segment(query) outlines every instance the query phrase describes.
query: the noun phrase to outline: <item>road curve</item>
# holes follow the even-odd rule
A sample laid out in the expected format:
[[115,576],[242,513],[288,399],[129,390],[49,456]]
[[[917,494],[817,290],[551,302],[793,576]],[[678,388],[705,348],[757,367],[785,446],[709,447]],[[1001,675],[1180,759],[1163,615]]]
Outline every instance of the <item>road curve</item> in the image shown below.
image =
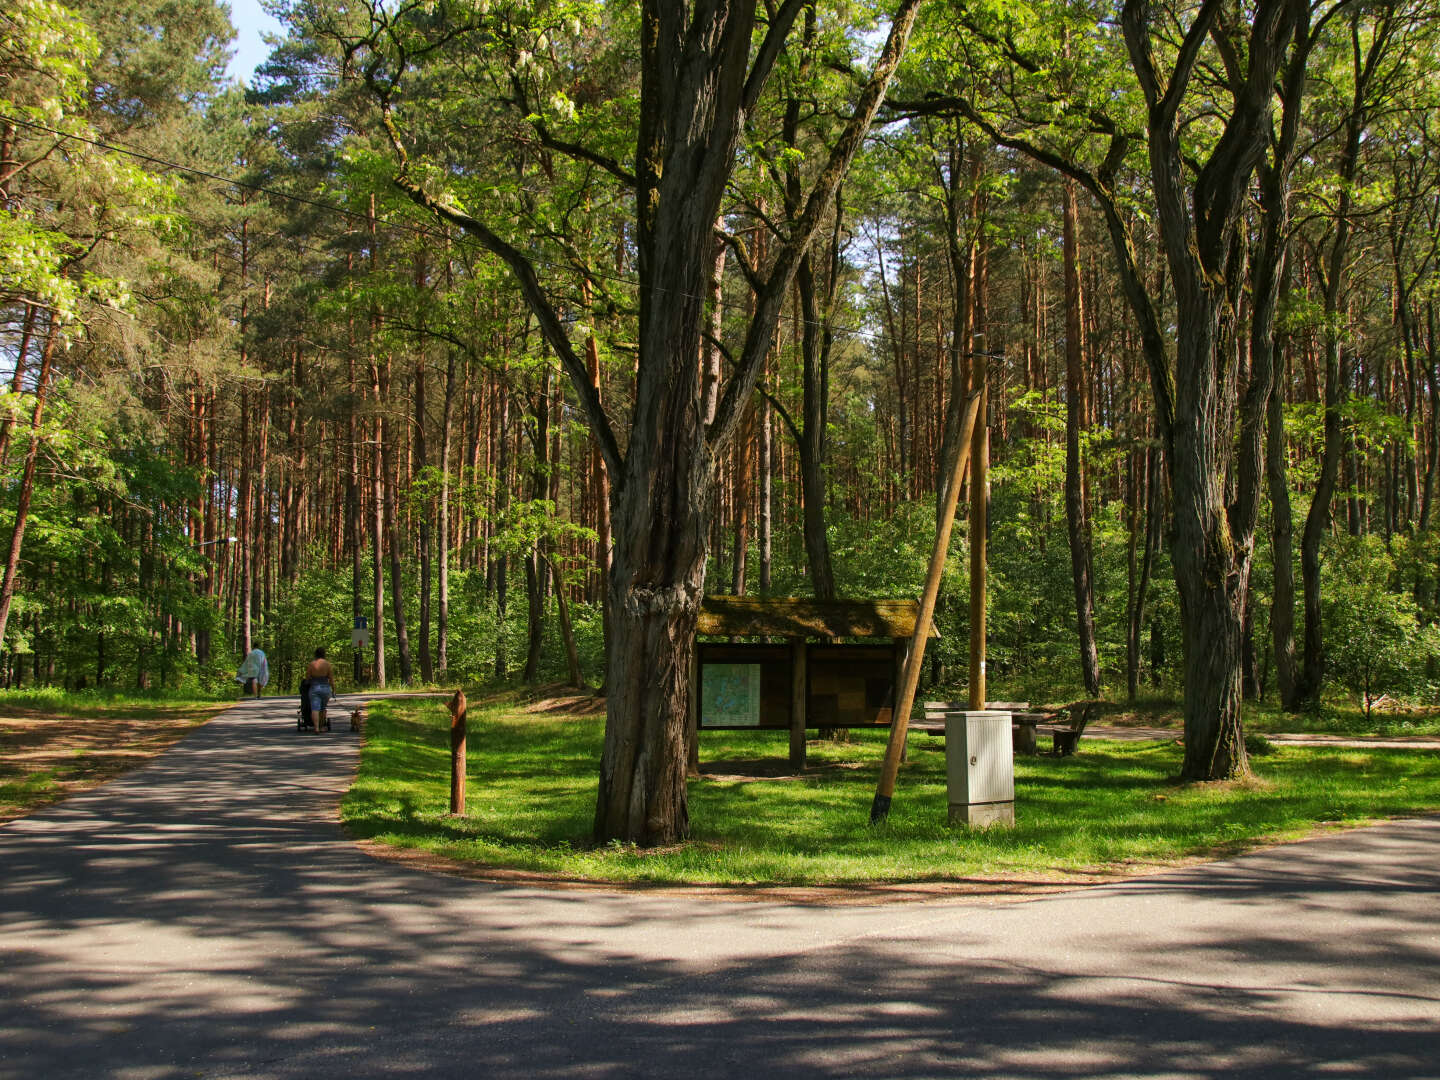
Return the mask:
[[730,902],[663,895],[543,891],[429,875],[365,856],[341,834],[334,809],[357,760],[354,735],[296,736],[289,699],[240,704],[128,776],[0,829],[0,1077],[19,1078],[660,1077],[1247,1077],[1318,1076],[1440,1077],[1440,817],[1403,821],[1145,879],[1024,901],[940,900],[883,907]]

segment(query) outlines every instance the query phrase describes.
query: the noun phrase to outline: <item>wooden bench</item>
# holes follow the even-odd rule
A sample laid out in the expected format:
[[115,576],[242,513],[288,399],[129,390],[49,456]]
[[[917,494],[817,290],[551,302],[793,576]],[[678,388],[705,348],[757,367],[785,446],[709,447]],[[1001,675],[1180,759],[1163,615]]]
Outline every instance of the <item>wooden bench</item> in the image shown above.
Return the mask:
[[1062,710],[1068,717],[1065,721],[1057,723],[1048,723],[1037,726],[1036,731],[1050,734],[1052,738],[1053,752],[1058,756],[1068,756],[1074,753],[1079,740],[1085,729],[1093,717],[1098,714],[1100,701],[1082,701],[1073,703]]

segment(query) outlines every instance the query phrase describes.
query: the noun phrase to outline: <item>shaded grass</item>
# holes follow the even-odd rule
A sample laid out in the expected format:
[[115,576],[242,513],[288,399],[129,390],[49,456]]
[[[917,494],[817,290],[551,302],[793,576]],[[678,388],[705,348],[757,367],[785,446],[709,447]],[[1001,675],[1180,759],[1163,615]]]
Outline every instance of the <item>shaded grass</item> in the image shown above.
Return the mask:
[[1082,753],[1070,758],[1023,758],[1016,760],[1017,828],[974,832],[948,826],[942,743],[912,735],[910,762],[903,767],[889,821],[878,828],[867,824],[885,733],[857,732],[844,742],[812,741],[805,775],[787,776],[785,733],[707,733],[702,736],[703,776],[690,784],[691,842],[652,852],[621,845],[594,847],[589,840],[603,727],[601,717],[557,718],[525,715],[503,705],[470,710],[468,814],[448,817],[448,716],[442,703],[386,701],[372,705],[359,778],[342,805],[343,818],[354,835],[479,863],[578,878],[657,882],[817,884],[942,881],[976,877],[1051,879],[1077,874],[1100,874],[1243,850],[1263,842],[1306,835],[1321,825],[1354,823],[1440,808],[1440,753],[1432,749],[1399,750],[1280,747],[1256,761],[1256,779],[1229,784],[1177,785],[1181,751],[1172,743],[1082,741]]

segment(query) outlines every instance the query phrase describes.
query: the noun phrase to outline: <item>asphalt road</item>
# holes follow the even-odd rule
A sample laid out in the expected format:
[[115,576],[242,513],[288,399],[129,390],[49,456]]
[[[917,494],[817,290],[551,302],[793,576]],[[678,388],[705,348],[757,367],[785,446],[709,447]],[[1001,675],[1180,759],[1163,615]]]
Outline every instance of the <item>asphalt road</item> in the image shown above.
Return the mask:
[[124,778],[0,829],[0,1078],[345,1077],[1160,1077],[1440,1077],[1440,817],[1406,821],[1126,883],[1020,901],[942,900],[881,906],[830,906],[520,888],[429,875],[365,856],[341,835],[334,809],[356,762],[354,735],[296,736],[287,699],[239,706]]

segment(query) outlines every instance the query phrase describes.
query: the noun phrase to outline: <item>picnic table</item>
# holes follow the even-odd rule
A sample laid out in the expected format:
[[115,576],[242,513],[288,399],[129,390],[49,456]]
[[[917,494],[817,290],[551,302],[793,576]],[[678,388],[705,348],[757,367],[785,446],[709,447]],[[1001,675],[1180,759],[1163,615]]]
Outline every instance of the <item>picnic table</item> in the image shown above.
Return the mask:
[[[1050,711],[1033,711],[1029,702],[986,702],[986,710],[1007,712],[1011,714],[1013,748],[1015,753],[1033,756],[1038,753],[1037,736],[1042,733],[1051,735],[1055,753],[1062,756],[1073,754],[1079,739],[1089,721],[1092,710],[1090,702],[1079,702],[1062,709]],[[911,724],[911,729],[942,738],[945,733],[945,716],[950,713],[969,711],[968,702],[925,702],[925,719]]]

